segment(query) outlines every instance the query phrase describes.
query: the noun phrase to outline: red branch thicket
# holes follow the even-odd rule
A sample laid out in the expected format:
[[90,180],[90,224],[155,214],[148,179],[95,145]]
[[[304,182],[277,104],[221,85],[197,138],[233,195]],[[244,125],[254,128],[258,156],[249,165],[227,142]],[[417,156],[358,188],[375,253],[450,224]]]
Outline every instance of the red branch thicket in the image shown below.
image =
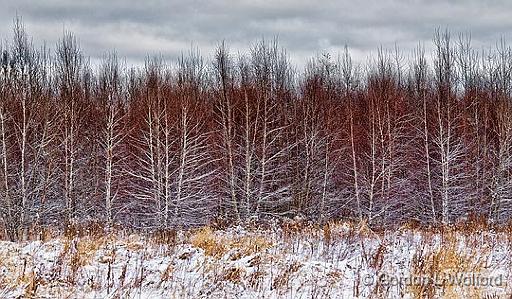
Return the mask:
[[447,224],[477,216],[491,223],[506,223],[512,214],[512,50],[502,41],[495,49],[484,52],[474,51],[467,36],[450,37],[448,33],[436,32],[433,39],[434,53],[425,54],[421,46],[409,55],[381,50],[364,68],[352,61],[347,50],[335,58],[325,54],[310,60],[303,71],[297,71],[276,42],[257,42],[248,54],[232,55],[223,43],[218,47],[212,60],[207,62],[193,50],[169,66],[160,58],[149,58],[142,68],[126,69],[114,54],[107,55],[100,66],[91,66],[83,55],[74,36],[66,33],[53,50],[33,46],[20,21],[15,21],[13,42],[3,45],[0,52],[0,222],[10,239],[19,239],[27,227],[57,225],[79,221],[100,221],[108,225],[167,228],[197,226],[216,220],[239,223],[287,217],[299,217],[320,223],[338,219],[356,219],[375,225],[397,224],[412,220],[427,224]]

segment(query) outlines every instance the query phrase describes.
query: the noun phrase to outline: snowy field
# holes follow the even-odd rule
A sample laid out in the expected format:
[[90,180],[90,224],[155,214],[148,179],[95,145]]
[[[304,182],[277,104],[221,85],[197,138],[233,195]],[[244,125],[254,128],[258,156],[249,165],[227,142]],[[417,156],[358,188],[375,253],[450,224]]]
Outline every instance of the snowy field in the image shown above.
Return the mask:
[[506,231],[495,232],[478,230],[466,233],[447,230],[442,233],[408,228],[382,233],[372,232],[366,228],[347,224],[334,224],[321,228],[293,226],[255,230],[236,228],[217,230],[206,228],[173,234],[144,236],[120,233],[108,235],[53,237],[45,241],[32,241],[20,243],[0,242],[0,298],[509,298],[511,290],[511,233]]

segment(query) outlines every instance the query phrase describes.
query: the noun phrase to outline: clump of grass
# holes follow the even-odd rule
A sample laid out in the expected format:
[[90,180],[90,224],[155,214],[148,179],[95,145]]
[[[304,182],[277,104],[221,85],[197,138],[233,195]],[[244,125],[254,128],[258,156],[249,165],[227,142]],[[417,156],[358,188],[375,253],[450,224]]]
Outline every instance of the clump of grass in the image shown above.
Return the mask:
[[94,238],[87,237],[78,239],[75,243],[76,244],[74,254],[76,257],[77,266],[82,267],[91,263],[92,260],[96,254],[99,249],[105,246],[108,241],[104,237],[98,238]]
[[0,289],[3,289],[10,285],[12,285],[14,280],[17,275],[15,275],[19,270],[13,258],[10,256],[9,251],[2,251],[0,254]]
[[219,257],[226,253],[228,249],[223,239],[216,234],[210,227],[205,227],[195,231],[192,235],[190,241],[193,246],[203,249],[206,255],[217,257]]
[[254,254],[265,250],[269,248],[274,244],[262,236],[243,236],[229,242],[229,247],[238,249],[238,252],[243,256],[253,255]]
[[301,235],[305,233],[307,232],[305,231],[311,230],[311,227],[301,218],[295,217],[297,218],[291,219],[284,219],[281,224],[281,230],[283,234],[284,239],[287,240],[292,238],[297,235]]
[[454,230],[448,229],[444,231],[440,245],[433,248],[427,246],[420,250],[413,256],[411,273],[412,277],[423,277],[432,279],[427,283],[416,283],[409,286],[409,290],[413,295],[414,298],[433,298],[438,296],[442,296],[448,298],[457,298],[461,297],[474,298],[480,298],[480,291],[474,287],[468,287],[460,288],[456,282],[457,277],[461,275],[469,275],[475,273],[481,273],[484,267],[484,259],[480,258],[486,252],[477,252],[483,248],[468,248],[465,246],[459,247],[458,233]]
[[25,277],[28,282],[24,290],[24,298],[36,298],[36,296],[37,290],[41,283],[41,280],[37,274],[33,271],[29,272]]
[[203,249],[206,255],[212,256],[217,258],[223,256],[229,251],[235,249],[238,253],[232,256],[236,259],[257,253],[272,247],[272,242],[261,236],[255,235],[233,236],[223,235],[215,231],[210,227],[204,227],[193,232],[190,239],[190,243],[195,247]]
[[261,286],[264,280],[265,274],[265,272],[260,270],[256,270],[258,271],[254,271],[252,274],[251,273],[247,279],[247,281],[250,287],[255,289]]
[[155,244],[162,245],[169,245],[173,246],[176,245],[178,238],[177,231],[174,229],[159,229],[151,233],[151,239]]
[[330,223],[326,223],[323,227],[322,229],[323,233],[323,240],[326,247],[330,247],[332,240],[332,232],[331,225]]
[[172,263],[169,263],[165,270],[161,275],[161,279],[160,277],[161,283],[165,281],[169,281],[172,277],[174,271],[174,267],[173,267]]
[[302,266],[301,264],[297,262],[292,262],[294,263],[289,264],[282,272],[277,275],[272,284],[272,288],[276,289],[280,289],[282,290],[286,288],[292,275],[299,270]]
[[222,275],[224,280],[229,281],[233,283],[240,283],[245,275],[245,270],[239,267],[233,267],[226,269]]

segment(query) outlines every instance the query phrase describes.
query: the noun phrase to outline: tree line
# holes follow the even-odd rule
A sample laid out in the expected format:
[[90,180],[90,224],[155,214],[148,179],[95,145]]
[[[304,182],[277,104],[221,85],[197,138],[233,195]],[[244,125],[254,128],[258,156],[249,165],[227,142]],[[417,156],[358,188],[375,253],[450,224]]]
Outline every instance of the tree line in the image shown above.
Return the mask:
[[451,36],[448,32],[436,31],[432,43],[434,52],[426,54],[422,45],[406,55],[398,50],[380,50],[364,64],[355,64],[347,48],[335,58],[326,53],[311,59],[302,70],[297,70],[276,41],[254,43],[249,53],[233,55],[223,43],[218,46],[213,58],[207,62],[195,51],[190,51],[171,64],[158,57],[148,58],[143,67],[127,69],[114,53],[107,54],[99,66],[91,65],[72,34],[66,32],[53,50],[34,46],[19,19],[14,22],[13,39],[0,47],[0,223],[11,240],[19,239],[27,228],[33,226],[56,226],[83,221],[100,221],[109,226],[117,224],[150,228],[188,227],[205,224],[215,219],[238,223],[299,216],[320,223],[335,219],[352,219],[366,221],[371,225],[394,224],[412,220],[427,224],[448,224],[471,217],[480,217],[492,223],[508,222],[512,212],[512,50],[503,40],[488,50],[475,50],[468,35]]

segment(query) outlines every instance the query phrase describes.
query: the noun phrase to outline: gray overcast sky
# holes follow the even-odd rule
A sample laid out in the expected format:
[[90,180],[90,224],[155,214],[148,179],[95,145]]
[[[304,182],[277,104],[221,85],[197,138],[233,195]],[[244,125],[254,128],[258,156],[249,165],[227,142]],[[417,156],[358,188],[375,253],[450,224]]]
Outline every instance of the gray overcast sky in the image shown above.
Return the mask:
[[11,38],[12,22],[16,14],[22,16],[27,30],[37,44],[44,42],[53,47],[65,30],[75,33],[85,54],[96,60],[109,51],[116,50],[121,57],[126,57],[129,64],[140,64],[147,55],[161,54],[168,59],[173,59],[193,46],[199,48],[205,57],[211,56],[216,45],[223,39],[227,42],[231,51],[246,51],[257,39],[278,37],[281,45],[285,47],[295,64],[302,65],[308,58],[325,51],[335,54],[347,44],[356,60],[362,60],[379,47],[393,48],[396,43],[401,49],[409,50],[423,41],[428,49],[435,28],[448,28],[452,33],[471,32],[475,47],[492,46],[502,36],[509,39],[512,28],[512,0],[456,0],[449,1],[431,0],[382,0],[316,1],[294,0],[264,1],[260,0],[244,1],[213,0],[207,1],[190,0],[179,1],[147,0],[143,1],[97,0],[66,1],[62,0],[31,1],[24,0],[0,0],[0,35],[3,40]]

